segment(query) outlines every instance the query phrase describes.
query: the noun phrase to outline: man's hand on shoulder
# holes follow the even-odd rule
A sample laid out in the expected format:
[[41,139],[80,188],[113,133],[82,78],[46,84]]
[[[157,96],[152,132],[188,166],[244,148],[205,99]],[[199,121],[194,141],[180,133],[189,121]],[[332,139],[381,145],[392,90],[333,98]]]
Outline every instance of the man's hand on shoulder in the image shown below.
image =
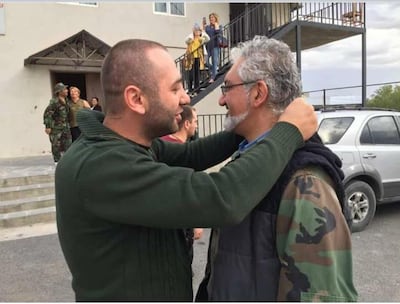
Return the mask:
[[308,103],[302,98],[296,98],[285,110],[280,116],[279,121],[284,121],[292,124],[296,126],[299,130],[302,135],[304,140],[309,139],[317,130],[318,123],[316,114],[312,105]]

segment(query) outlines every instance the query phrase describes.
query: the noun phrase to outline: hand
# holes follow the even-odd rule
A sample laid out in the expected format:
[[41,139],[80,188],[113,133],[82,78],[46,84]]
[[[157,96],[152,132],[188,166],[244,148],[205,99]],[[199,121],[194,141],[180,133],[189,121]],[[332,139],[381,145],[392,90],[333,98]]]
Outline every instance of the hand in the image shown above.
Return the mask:
[[290,123],[294,125],[298,128],[302,135],[304,140],[309,139],[317,130],[318,121],[317,120],[317,116],[312,105],[308,103],[302,98],[296,98],[293,102],[289,104],[289,105],[281,115],[278,121],[284,121]]
[[51,132],[51,128],[45,128],[45,132],[48,136]]
[[194,228],[194,240],[197,240],[201,238],[203,233],[203,229],[201,228]]

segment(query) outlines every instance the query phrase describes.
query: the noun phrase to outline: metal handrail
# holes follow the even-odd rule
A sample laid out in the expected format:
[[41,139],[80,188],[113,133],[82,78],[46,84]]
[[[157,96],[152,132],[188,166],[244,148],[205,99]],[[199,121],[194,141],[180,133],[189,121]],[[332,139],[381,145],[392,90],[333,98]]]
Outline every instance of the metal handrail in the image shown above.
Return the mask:
[[[329,96],[328,92],[348,90],[351,89],[361,89],[361,85],[356,86],[348,86],[308,91],[303,92],[303,96],[306,95],[305,99],[309,99],[309,95],[314,93],[318,93],[322,94],[322,98],[320,99],[320,103],[314,104],[314,108],[317,110],[347,108],[360,109],[364,108],[363,104],[360,99],[358,103],[351,103],[331,104],[328,102]],[[223,130],[224,119],[225,119],[226,114],[198,114],[198,127],[199,137],[206,136]],[[400,81],[395,82],[391,82],[375,83],[367,85],[367,87],[376,87],[396,84],[400,86]],[[368,106],[365,108],[372,109],[377,109]],[[336,96],[342,96],[341,94]],[[376,91],[377,89],[373,90]]]
[[[352,104],[365,105],[368,100],[361,100],[361,93],[362,85],[355,85],[349,86],[330,88],[318,90],[303,91],[303,96],[310,102],[318,106],[323,108],[337,104],[339,105],[348,104]],[[384,82],[382,83],[374,83],[366,85],[367,88],[396,84],[400,85],[400,82]]]

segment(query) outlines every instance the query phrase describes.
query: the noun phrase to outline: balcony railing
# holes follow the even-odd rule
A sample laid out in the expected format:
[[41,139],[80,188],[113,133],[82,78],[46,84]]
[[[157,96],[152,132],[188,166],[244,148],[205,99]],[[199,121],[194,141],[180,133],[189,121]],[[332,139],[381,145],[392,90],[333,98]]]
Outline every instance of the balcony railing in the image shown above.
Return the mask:
[[305,21],[336,25],[356,27],[364,27],[365,19],[365,3],[301,3],[299,8],[295,11],[292,12],[292,20],[301,20]]

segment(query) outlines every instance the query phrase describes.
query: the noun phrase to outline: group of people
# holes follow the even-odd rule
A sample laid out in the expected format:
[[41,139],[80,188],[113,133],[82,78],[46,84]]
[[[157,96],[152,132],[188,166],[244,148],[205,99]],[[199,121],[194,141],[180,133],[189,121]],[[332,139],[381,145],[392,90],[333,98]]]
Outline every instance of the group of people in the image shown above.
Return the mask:
[[[80,98],[80,89],[72,85],[68,91],[68,86],[60,82],[55,85],[54,90],[54,98],[51,99],[43,114],[43,119],[45,127],[45,132],[49,137],[51,144],[51,149],[53,157],[55,163],[57,163],[70,146],[81,134],[76,116],[78,111],[82,109],[89,109],[96,110],[101,112],[102,110],[97,97],[93,97],[90,104],[85,100]],[[69,92],[70,98],[67,97]]]
[[[192,227],[212,227],[205,277],[196,296],[197,301],[357,301],[357,293],[353,281],[350,218],[343,191],[341,161],[322,144],[316,132],[317,120],[313,107],[302,99],[300,77],[290,48],[284,42],[257,35],[253,40],[242,43],[232,50],[233,65],[225,77],[219,104],[227,109],[224,131],[192,141],[186,141],[196,122],[194,110],[188,112],[193,118],[185,119],[190,99],[182,85],[182,78],[166,48],[157,42],[139,39],[122,40],[112,47],[103,62],[101,77],[104,96],[105,114],[82,109],[76,116],[82,133],[81,138],[64,155],[56,168],[55,179],[58,236],[65,259],[72,275],[72,285],[77,301],[193,301],[191,259],[186,230]],[[232,160],[217,172],[207,173],[203,171],[229,158]]]
[[194,90],[194,92],[199,89],[200,83],[200,73],[207,66],[210,72],[210,77],[209,81],[211,84],[215,80],[218,70],[220,51],[219,43],[220,35],[222,35],[222,26],[219,25],[219,16],[215,13],[209,13],[209,24],[207,24],[206,17],[203,17],[202,26],[197,23],[194,24],[192,32],[186,37],[185,42],[187,46],[185,57],[185,70],[187,71],[188,79],[188,90],[190,91]]

